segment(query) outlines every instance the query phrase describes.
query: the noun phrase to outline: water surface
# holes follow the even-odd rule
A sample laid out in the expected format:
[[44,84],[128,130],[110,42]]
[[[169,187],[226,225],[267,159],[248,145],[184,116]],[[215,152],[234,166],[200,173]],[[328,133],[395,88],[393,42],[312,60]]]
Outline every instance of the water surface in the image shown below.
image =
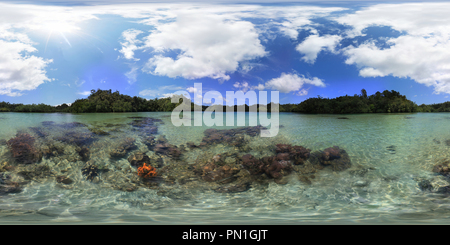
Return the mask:
[[[423,223],[432,224],[444,223],[450,215],[450,200],[444,188],[450,184],[447,178],[431,171],[435,165],[450,160],[450,115],[445,113],[379,114],[345,115],[349,119],[337,119],[343,115],[309,115],[289,113],[280,113],[280,128],[277,136],[269,138],[245,135],[245,145],[238,147],[225,144],[216,144],[201,148],[185,149],[179,159],[150,150],[144,140],[146,133],[140,128],[133,125],[133,121],[142,118],[162,119],[153,123],[157,128],[156,138],[164,135],[168,144],[179,147],[189,142],[200,145],[207,127],[174,127],[171,122],[170,113],[43,114],[33,113],[0,113],[0,163],[16,167],[0,173],[9,176],[9,181],[20,182],[21,192],[0,194],[0,223],[131,223],[154,224],[300,224],[309,223],[352,224],[370,223],[383,224]],[[218,154],[239,157],[248,153],[258,158],[273,155],[276,144],[287,144],[303,146],[314,152],[335,146],[346,151],[351,160],[351,167],[342,171],[334,171],[328,168],[318,171],[309,183],[302,181],[296,172],[286,175],[284,183],[278,183],[270,178],[254,183],[246,191],[222,193],[215,191],[218,185],[204,182],[199,175],[197,180],[172,179],[172,184],[162,177],[151,184],[142,184],[136,173],[137,169],[127,159],[136,152],[142,152],[154,159],[162,159],[161,166],[182,172],[173,175],[177,178],[204,159],[211,159]],[[37,148],[54,145],[55,153],[43,157],[39,162],[30,164],[17,163],[6,142],[15,137],[19,132],[33,136]],[[27,180],[16,172],[33,166],[47,166],[52,174],[37,176]],[[134,147],[127,150],[123,157],[111,157],[111,153],[127,138],[134,139]],[[81,173],[88,161],[102,169],[94,182]],[[89,134],[93,140],[76,142],[67,139],[67,132]],[[83,159],[79,152],[85,142],[90,154],[89,159]],[[69,184],[57,183],[56,176],[65,175],[73,181]],[[431,183],[431,188],[423,189],[423,183]],[[229,126],[216,129],[229,129],[238,127]],[[186,166],[185,170],[176,169],[180,166]]]

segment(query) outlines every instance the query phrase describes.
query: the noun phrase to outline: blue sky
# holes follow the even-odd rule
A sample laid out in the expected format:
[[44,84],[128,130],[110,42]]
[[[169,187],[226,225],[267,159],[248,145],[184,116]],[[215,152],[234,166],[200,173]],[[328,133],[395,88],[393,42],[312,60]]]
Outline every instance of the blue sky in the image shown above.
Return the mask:
[[229,2],[212,4],[201,1],[188,3],[176,1],[168,3],[155,3],[144,1],[127,4],[115,1],[50,1],[0,2],[0,101],[29,104],[34,103],[56,105],[87,97],[91,89],[108,89],[132,96],[140,96],[148,99],[165,97],[181,90],[188,91],[194,99],[194,83],[202,83],[203,93],[214,90],[226,95],[225,91],[280,91],[280,103],[299,103],[311,97],[333,97],[358,94],[364,88],[370,94],[385,90],[396,90],[418,104],[429,104],[449,101],[450,85],[450,2],[369,2],[364,1],[292,2],[281,4],[266,2]]

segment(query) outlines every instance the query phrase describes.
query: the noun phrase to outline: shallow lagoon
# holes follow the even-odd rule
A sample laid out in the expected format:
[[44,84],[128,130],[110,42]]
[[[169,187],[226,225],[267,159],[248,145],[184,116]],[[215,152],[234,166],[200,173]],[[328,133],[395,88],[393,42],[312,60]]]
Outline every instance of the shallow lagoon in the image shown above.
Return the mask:
[[[166,142],[179,148],[189,142],[199,146],[208,127],[176,127],[171,124],[170,113],[49,114],[22,113],[0,113],[0,164],[14,167],[1,169],[5,180],[20,183],[20,192],[0,194],[0,223],[87,223],[198,224],[303,224],[307,223],[348,224],[414,224],[418,223],[435,224],[445,223],[450,216],[450,200],[446,188],[450,183],[447,178],[431,171],[435,165],[450,160],[450,115],[445,113],[385,114],[344,115],[349,119],[337,119],[343,115],[310,115],[287,113],[280,113],[280,127],[278,135],[272,138],[244,135],[245,144],[238,147],[225,144],[215,144],[200,148],[186,147],[179,159],[150,150],[143,137],[142,129],[132,125],[141,118],[154,118],[157,129],[156,137],[165,136]],[[200,160],[211,159],[219,153],[228,157],[251,154],[258,158],[274,154],[275,144],[287,144],[303,146],[315,153],[336,145],[346,151],[351,160],[351,167],[339,172],[326,167],[316,173],[311,181],[303,181],[295,170],[284,177],[282,182],[268,178],[252,182],[249,187],[237,192],[217,192],[218,184],[203,181],[200,174],[172,175],[169,171],[190,171]],[[44,155],[38,163],[24,164],[16,163],[7,142],[19,132],[26,133],[34,137],[36,147],[41,149],[50,144],[54,146],[52,154]],[[136,152],[146,153],[151,159],[160,161],[157,170],[166,166],[165,176],[143,183],[137,176],[135,167],[127,159]],[[80,148],[85,141],[75,142],[64,138],[68,131],[92,136],[87,144],[90,154],[88,158],[81,157]],[[132,147],[122,157],[111,157],[111,153],[127,138],[135,139]],[[99,172],[95,180],[89,180],[81,173],[87,161],[99,167]],[[47,166],[47,174],[17,174],[37,166]],[[57,181],[57,177],[62,175],[71,179],[73,183],[65,184]],[[239,127],[215,127],[219,129],[230,129]],[[187,167],[181,170],[177,166]]]

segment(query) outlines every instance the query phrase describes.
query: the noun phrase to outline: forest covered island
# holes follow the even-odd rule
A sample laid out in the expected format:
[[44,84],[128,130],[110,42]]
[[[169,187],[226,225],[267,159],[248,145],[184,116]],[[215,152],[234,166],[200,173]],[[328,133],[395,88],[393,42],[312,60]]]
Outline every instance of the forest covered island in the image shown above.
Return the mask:
[[[279,112],[293,112],[313,114],[346,114],[369,113],[436,112],[450,112],[450,101],[442,103],[427,105],[423,104],[418,106],[415,102],[409,100],[398,92],[393,90],[389,91],[377,92],[372,95],[367,95],[366,89],[362,89],[361,94],[352,96],[347,95],[335,98],[324,98],[319,96],[314,98],[310,98],[298,104],[279,104]],[[91,90],[91,94],[85,99],[79,99],[69,105],[65,104],[54,106],[43,104],[12,104],[8,102],[0,102],[0,112],[36,112],[47,113],[56,112],[79,113],[123,112],[170,112],[181,103],[181,95],[178,103],[172,103],[170,98],[152,99],[148,100],[141,97],[124,95],[116,91],[96,89],[98,90]],[[258,110],[263,110],[271,111],[272,104],[265,105],[256,105]],[[245,111],[249,111],[250,106],[244,105]],[[234,105],[233,111],[237,111],[238,106]],[[227,106],[223,106],[223,112],[227,111]],[[205,110],[208,106],[203,105],[201,110]],[[191,101],[191,107],[194,111],[194,103]]]

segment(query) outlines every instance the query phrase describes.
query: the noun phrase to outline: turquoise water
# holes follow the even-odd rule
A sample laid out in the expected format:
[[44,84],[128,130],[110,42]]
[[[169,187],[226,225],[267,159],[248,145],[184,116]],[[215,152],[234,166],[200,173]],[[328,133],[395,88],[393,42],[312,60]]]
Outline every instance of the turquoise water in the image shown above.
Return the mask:
[[[175,127],[171,122],[170,113],[51,114],[19,113],[0,113],[0,125],[0,163],[15,167],[1,170],[12,181],[20,183],[21,191],[17,193],[5,193],[0,196],[0,223],[125,223],[160,224],[294,224],[315,223],[338,224],[412,224],[419,223],[434,224],[445,223],[450,215],[450,198],[444,188],[450,184],[448,179],[432,171],[434,165],[450,160],[449,144],[450,136],[450,115],[445,113],[386,114],[344,115],[349,119],[337,119],[343,115],[310,115],[287,113],[279,113],[280,128],[277,136],[269,138],[245,135],[246,143],[243,148],[223,144],[209,145],[203,148],[186,149],[179,159],[157,153],[146,146],[140,129],[132,126],[133,117],[150,117],[162,120],[155,123],[159,132],[154,136],[164,135],[168,143],[180,147],[190,141],[199,146],[208,127]],[[270,179],[252,183],[250,188],[242,192],[220,193],[214,190],[219,185],[205,182],[200,177],[194,181],[188,167],[193,166],[201,159],[211,159],[218,154],[237,157],[249,153],[258,158],[273,155],[276,144],[287,144],[304,146],[313,152],[336,146],[346,151],[351,160],[351,167],[342,171],[334,171],[328,167],[315,173],[309,184],[300,180],[296,172],[286,175],[282,184]],[[16,136],[18,132],[27,133],[34,137],[37,149],[53,144],[59,152],[44,157],[38,163],[26,164],[16,162],[6,141]],[[165,176],[149,184],[142,184],[136,173],[136,167],[131,166],[128,157],[137,152],[145,153],[152,159],[161,159],[162,165],[169,169]],[[94,141],[87,146],[90,152],[89,161],[103,170],[94,181],[87,180],[81,170],[87,163],[79,155],[80,146],[61,139],[68,131],[80,133],[90,133]],[[117,148],[126,137],[135,139],[134,148],[128,150],[122,158],[112,158],[110,152]],[[47,166],[53,173],[37,175],[28,180],[18,173],[35,166]],[[73,181],[69,184],[57,183],[56,176],[65,175]],[[425,179],[433,187],[425,191],[419,186]],[[182,179],[184,172],[192,179],[186,183]],[[69,127],[71,122],[80,122],[81,126]],[[221,130],[239,127],[214,127]],[[171,183],[167,182],[166,176],[172,176]],[[252,117],[258,114],[246,115]]]

